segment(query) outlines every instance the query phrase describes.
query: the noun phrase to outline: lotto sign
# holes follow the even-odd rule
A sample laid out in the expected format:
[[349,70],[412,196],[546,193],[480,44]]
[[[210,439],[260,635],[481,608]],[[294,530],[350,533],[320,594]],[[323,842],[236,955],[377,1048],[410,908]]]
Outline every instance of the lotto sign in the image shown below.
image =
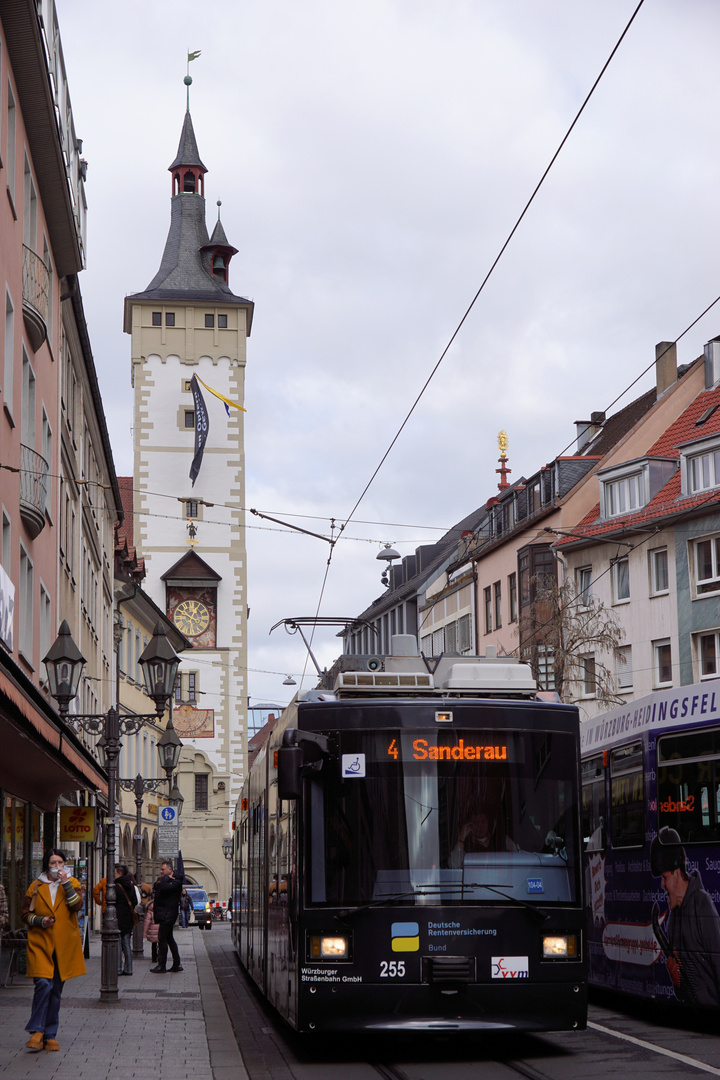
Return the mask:
[[61,812],[59,841],[95,841],[95,807],[61,807]]

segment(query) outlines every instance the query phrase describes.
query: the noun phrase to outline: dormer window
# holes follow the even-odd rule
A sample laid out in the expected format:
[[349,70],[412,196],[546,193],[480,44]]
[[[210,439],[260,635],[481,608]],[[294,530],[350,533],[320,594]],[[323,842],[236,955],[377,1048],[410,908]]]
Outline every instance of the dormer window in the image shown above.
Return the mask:
[[688,458],[688,470],[689,492],[693,494],[720,486],[720,448],[693,456]]
[[671,458],[650,457],[631,461],[599,472],[601,518],[608,519],[637,513],[644,507],[660,492],[677,470],[677,459]]
[[695,495],[715,489],[720,488],[720,435],[715,434],[703,440],[698,440],[680,447],[682,482],[682,494],[687,495]]
[[605,508],[607,517],[612,517],[627,513],[638,508],[643,505],[642,488],[642,473],[636,473],[605,484]]

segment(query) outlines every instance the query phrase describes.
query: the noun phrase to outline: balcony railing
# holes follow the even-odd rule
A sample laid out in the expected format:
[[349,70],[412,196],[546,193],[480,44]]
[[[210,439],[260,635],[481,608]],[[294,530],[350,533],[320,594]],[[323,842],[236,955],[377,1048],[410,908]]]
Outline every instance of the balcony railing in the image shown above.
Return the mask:
[[42,456],[28,446],[21,444],[20,499],[20,514],[33,540],[42,530],[45,523],[45,510],[47,497],[48,463]]
[[49,271],[43,260],[27,246],[23,244],[23,281],[22,285],[23,313],[26,328],[33,350],[37,351],[47,338],[48,307],[49,301]]

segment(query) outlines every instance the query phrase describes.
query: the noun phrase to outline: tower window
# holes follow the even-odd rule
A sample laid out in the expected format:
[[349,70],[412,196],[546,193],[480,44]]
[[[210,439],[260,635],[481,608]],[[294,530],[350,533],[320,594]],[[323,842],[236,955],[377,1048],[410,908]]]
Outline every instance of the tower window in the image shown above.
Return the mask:
[[218,328],[227,328],[227,314],[218,314]]
[[195,810],[204,811],[208,810],[208,774],[195,774]]
[[162,312],[152,312],[152,326],[161,326],[162,320]]
[[194,410],[185,410],[184,415],[184,423],[186,429],[193,429],[195,426],[195,417]]
[[165,321],[166,326],[171,327],[175,326],[175,312],[166,312]]
[[196,191],[196,177],[192,171],[189,170],[185,172],[183,179],[183,188],[184,192],[195,193]]
[[205,320],[205,328],[214,328],[214,314],[205,314],[204,318]]
[[198,500],[186,500],[185,504],[186,512],[186,518],[189,519],[197,518],[198,514]]

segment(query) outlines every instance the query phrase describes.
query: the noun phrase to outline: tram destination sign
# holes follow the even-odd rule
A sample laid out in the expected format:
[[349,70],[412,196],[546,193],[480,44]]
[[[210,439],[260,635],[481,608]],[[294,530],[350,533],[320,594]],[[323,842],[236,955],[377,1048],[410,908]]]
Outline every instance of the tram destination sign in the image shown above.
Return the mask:
[[524,757],[522,741],[518,745],[518,740],[507,732],[466,730],[456,731],[421,732],[417,731],[392,731],[381,734],[376,732],[362,734],[343,732],[340,737],[341,755],[341,775],[345,778],[365,776],[366,763],[415,764],[421,766],[427,762],[465,763],[470,764],[497,762],[516,763]]

